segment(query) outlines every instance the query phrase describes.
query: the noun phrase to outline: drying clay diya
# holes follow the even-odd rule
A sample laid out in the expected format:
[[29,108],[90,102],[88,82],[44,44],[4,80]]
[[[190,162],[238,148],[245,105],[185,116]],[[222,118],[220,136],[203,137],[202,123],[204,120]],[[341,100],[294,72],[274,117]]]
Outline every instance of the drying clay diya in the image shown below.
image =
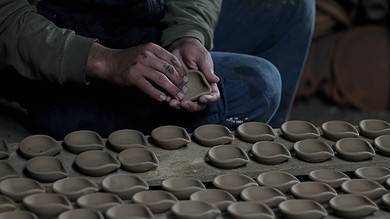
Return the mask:
[[345,160],[352,161],[360,161],[369,159],[375,156],[375,151],[369,142],[365,140],[358,138],[345,138],[336,142],[335,147],[336,152],[337,152],[339,157]]
[[336,141],[343,138],[352,137],[358,137],[359,135],[358,130],[351,124],[347,122],[343,121],[329,121],[322,124],[321,128],[325,136],[330,139]]
[[334,188],[339,188],[343,182],[350,180],[350,177],[345,174],[341,172],[336,170],[326,169],[321,169],[319,170],[315,170],[310,172],[309,175],[308,175],[311,180],[328,184],[329,185]]
[[99,134],[95,132],[86,130],[80,130],[82,131],[78,131],[72,132],[66,135],[64,139],[64,143],[69,151],[70,151],[77,154],[87,151],[94,150],[100,150],[104,148],[104,144],[103,140]]
[[389,177],[386,181],[387,188],[388,187],[390,187],[390,179]]
[[257,178],[257,180],[260,185],[272,187],[277,189],[284,193],[284,192],[288,192],[292,186],[300,182],[296,177],[286,172],[280,171],[269,171],[271,172],[267,172],[260,174]]
[[163,189],[170,192],[175,195],[178,199],[189,199],[190,195],[195,192],[206,189],[202,182],[196,179],[185,177],[173,177],[163,181],[161,185]]
[[205,146],[213,146],[226,144],[230,143],[234,140],[234,136],[230,130],[226,127],[222,125],[212,124],[206,124],[208,125],[204,125],[200,126],[194,130],[193,135],[197,141],[201,144]]
[[73,201],[77,200],[81,196],[99,191],[99,186],[98,188],[97,184],[86,178],[82,177],[70,177],[68,178],[62,179],[55,182],[52,187],[55,192],[66,196],[69,200]]
[[216,167],[226,169],[231,169],[240,167],[245,165],[249,163],[249,159],[247,155],[240,147],[233,145],[218,145],[220,146],[215,146],[208,150],[206,160]]
[[386,179],[390,178],[390,169],[384,167],[374,166],[372,167],[362,167],[356,170],[355,171],[355,175],[360,178],[366,179],[370,179],[382,184],[386,181]]
[[28,196],[23,199],[23,205],[29,210],[40,216],[53,217],[57,216],[61,213],[68,210],[72,209],[72,205],[70,201],[64,196],[59,194],[53,193],[36,193],[38,194],[33,194]]
[[45,190],[39,183],[34,180],[27,178],[9,178],[0,182],[0,192],[5,195],[9,197],[15,201],[20,201],[26,196],[37,193],[41,193],[45,192]]
[[201,96],[211,94],[211,87],[204,75],[204,74],[200,72],[195,70],[192,70],[187,72],[188,81],[185,86],[187,90],[183,99],[186,100],[196,101]]
[[178,201],[178,200],[174,195],[169,192],[160,190],[152,190],[148,191],[144,191],[136,193],[131,200],[135,203],[141,204],[147,206],[152,212],[157,214],[162,213],[169,210],[172,206],[172,205]]
[[61,147],[57,142],[56,140],[49,136],[43,135],[34,135],[26,138],[22,140],[22,141],[19,145],[19,150],[24,157],[29,159],[30,158],[38,156],[53,156],[61,152]]
[[115,171],[120,167],[120,164],[118,160],[117,160],[109,154],[107,152],[99,150],[91,150],[93,151],[88,151],[78,154],[74,161],[77,168],[83,173],[90,176],[103,176]]
[[297,157],[302,160],[309,162],[315,163],[319,162],[323,162],[330,159],[334,157],[334,153],[330,145],[329,145],[325,142],[319,139],[307,139],[296,142],[293,147]]
[[390,211],[390,193],[386,193],[388,194],[384,194],[381,199],[382,203],[386,210]]
[[254,186],[258,186],[258,185],[255,180],[245,175],[239,174],[223,174],[225,175],[220,175],[214,178],[213,183],[213,185],[217,188],[224,190],[231,193],[232,195],[236,197],[240,195],[241,191],[245,189],[246,188]]
[[71,210],[61,213],[58,217],[58,219],[104,219],[104,216],[98,211],[90,209],[85,208],[81,208],[79,209],[75,209]]
[[243,202],[240,202],[234,203],[228,206],[227,210],[230,215],[235,219],[272,219],[276,218],[272,210],[266,205],[262,203],[256,202],[247,201]]
[[139,176],[130,174],[120,174],[116,175],[112,175],[105,178],[102,182],[102,186],[105,191],[117,194],[120,198],[125,199],[131,199],[134,194],[138,192],[148,190],[149,188],[148,184],[141,178]]
[[37,219],[39,218],[32,213],[27,211],[22,211],[18,210],[16,211],[10,211],[2,213],[0,213],[0,219]]
[[326,217],[328,214],[324,207],[320,204],[319,203],[312,200],[298,199],[290,199],[292,200],[287,200],[280,203],[278,207],[280,211],[285,218],[294,219],[318,219]]
[[303,199],[309,199],[320,203],[324,203],[328,201],[337,195],[337,192],[330,186],[324,183],[318,182],[303,182],[295,184],[291,188],[291,192],[295,197]]
[[373,213],[378,210],[378,208],[376,204],[368,198],[362,195],[344,194],[335,197],[331,199],[329,203],[335,214],[340,217],[345,218],[361,218],[369,215]]
[[119,130],[114,132],[109,135],[108,140],[108,141],[110,145],[114,150],[118,152],[122,151],[126,149],[137,147],[143,147],[147,145],[147,143],[144,134],[136,130],[124,129],[123,130]]
[[8,158],[9,154],[9,149],[6,141],[4,140],[0,142],[0,159],[3,159]]
[[191,142],[190,137],[186,130],[184,128],[177,126],[163,126],[155,129],[151,132],[151,136],[156,144],[162,148],[166,149],[171,150],[177,149],[186,145]]
[[206,203],[212,204],[219,208],[221,211],[225,211],[227,207],[231,204],[236,202],[237,201],[234,196],[230,194],[230,193],[223,190],[217,189],[208,189],[206,190],[202,190],[194,193],[190,196],[190,200],[201,201],[208,202]]
[[340,188],[346,193],[361,195],[364,195],[372,200],[376,200],[388,191],[383,187],[383,186],[376,182],[372,180],[366,179],[353,179],[343,183]]
[[1,181],[8,178],[18,177],[18,173],[16,171],[8,162],[4,161],[0,161],[0,181]]
[[382,135],[384,136],[380,136],[376,138],[375,137],[374,144],[375,148],[382,154],[386,156],[390,156],[390,135]]
[[291,158],[291,155],[289,151],[283,144],[275,142],[267,141],[261,141],[263,142],[258,142],[253,145],[250,152],[251,156],[258,162],[264,164],[270,165],[277,164],[287,161]]
[[105,215],[106,215],[107,219],[112,219],[139,218],[143,218],[154,219],[154,216],[150,209],[142,205],[138,204],[124,204],[120,205],[117,205],[108,209]]
[[26,168],[27,171],[30,176],[35,179],[41,182],[53,182],[59,179],[61,179],[67,177],[67,173],[63,166],[61,162],[62,161],[57,158],[48,156],[42,156],[38,157],[35,157],[27,161]]
[[257,122],[246,122],[237,127],[237,132],[238,136],[243,140],[247,142],[254,143],[260,141],[270,141],[274,140],[275,136],[275,134],[272,128],[272,127],[265,123]]
[[6,196],[2,195],[0,195],[0,212],[12,211],[16,210],[17,206],[16,208],[16,203]]
[[182,219],[214,219],[221,214],[220,210],[213,205],[200,201],[187,200],[185,201],[180,201],[176,203],[172,206],[171,210],[175,218]]
[[320,134],[315,126],[311,123],[304,121],[288,121],[284,123],[283,123],[281,127],[281,131],[282,131],[284,137],[289,140],[294,142],[299,141],[305,139],[317,138],[321,135]]
[[87,208],[94,209],[99,211],[104,212],[110,208],[117,205],[123,204],[123,202],[120,198],[120,197],[114,194],[98,192],[99,193],[93,193],[82,196],[81,197],[77,199],[77,205],[82,208]]
[[386,122],[387,121],[373,119],[369,119],[367,120],[363,120],[359,123],[359,127],[361,134],[369,138],[373,139],[382,135],[390,135],[390,123]]
[[280,202],[287,200],[287,198],[282,192],[275,188],[263,186],[259,186],[257,187],[250,187],[243,190],[240,195],[243,200],[248,201],[254,201],[263,203],[267,205],[272,208],[273,208],[277,207]]
[[132,148],[124,150],[123,151],[119,153],[118,158],[121,164],[122,164],[122,168],[128,171],[133,172],[146,172],[150,170],[158,167],[159,163],[158,159],[154,152],[151,151],[145,148]]

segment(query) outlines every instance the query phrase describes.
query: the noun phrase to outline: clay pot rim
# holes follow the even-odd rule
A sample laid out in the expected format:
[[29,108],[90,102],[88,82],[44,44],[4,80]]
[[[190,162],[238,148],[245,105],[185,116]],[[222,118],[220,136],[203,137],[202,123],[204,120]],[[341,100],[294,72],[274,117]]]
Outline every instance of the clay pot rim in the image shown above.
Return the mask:
[[[161,126],[156,128],[152,130],[151,135],[152,138],[160,142],[166,143],[170,143],[174,141],[182,141],[186,143],[190,143],[191,142],[191,138],[187,131],[182,127],[173,125],[164,125],[166,126]],[[177,137],[169,139],[162,139],[158,136],[156,136],[158,131],[162,130],[160,129],[176,129],[181,131],[184,135],[180,137]]]
[[93,219],[104,219],[104,217],[102,213],[96,210],[87,208],[74,208],[76,209],[72,209],[67,211],[62,212],[58,217],[58,219],[70,219],[68,215],[66,215],[70,213],[68,212],[74,212],[78,211],[76,212],[88,211],[95,214],[96,216],[97,217]]
[[[9,211],[0,213],[0,219],[3,215],[7,215],[9,216],[10,213],[12,215],[17,214],[22,214],[30,216],[30,219],[38,219],[38,217],[36,215],[29,211],[25,210],[17,210],[13,211]],[[7,219],[11,217],[4,217],[4,219]]]
[[[344,173],[340,171],[331,169],[317,169],[319,170],[314,170],[309,173],[308,176],[311,180],[319,182],[328,183],[344,181],[350,180],[350,177],[348,176]],[[335,179],[323,178],[319,178],[317,173],[322,171],[332,171],[341,176],[343,176],[342,177]]]
[[[294,184],[291,188],[290,191],[294,196],[304,199],[317,198],[324,196],[329,195],[337,196],[338,194],[334,188],[327,184],[322,182],[312,181],[305,181],[307,182],[302,182]],[[322,188],[324,190],[318,193],[314,193],[308,194],[309,193],[302,194],[302,193],[298,191],[300,186],[306,186],[309,184],[316,184]]]
[[[109,167],[114,167],[119,168],[120,166],[120,162],[114,157],[107,152],[102,150],[89,150],[91,151],[86,151],[79,154],[78,154],[74,160],[78,167],[83,169],[85,171],[95,171],[103,169]],[[106,156],[107,154],[107,156],[112,162],[97,166],[92,167],[90,166],[84,166],[85,162],[83,158],[89,154],[91,154],[94,153]]]
[[[22,201],[23,205],[28,206],[35,208],[47,209],[56,208],[61,208],[68,209],[68,210],[72,209],[72,205],[68,198],[65,196],[61,194],[55,193],[36,193],[34,194],[29,195],[25,197],[24,197]],[[60,200],[60,202],[56,203],[54,202],[46,203],[43,205],[40,204],[30,199],[36,198],[38,196],[45,196],[49,198],[59,198],[55,200]]]
[[[359,135],[358,129],[355,126],[348,122],[340,120],[331,120],[333,121],[328,121],[323,123],[321,126],[321,128],[325,135],[327,135],[329,138],[330,136],[328,135],[350,135],[347,137],[358,137]],[[351,128],[351,131],[336,132],[331,130],[329,130],[328,125],[332,123],[341,124],[347,126],[345,127]]]
[[[135,166],[146,165],[150,165],[154,167],[158,167],[159,163],[159,161],[155,153],[152,151],[148,149],[139,147],[134,147],[136,148],[132,148],[126,149],[122,151],[118,154],[118,159],[121,164],[129,166]],[[129,162],[124,159],[125,154],[131,152],[129,151],[136,150],[144,152],[149,155],[152,159],[150,161],[136,162]]]
[[[231,144],[229,144],[225,145],[220,145],[214,146],[208,150],[207,155],[207,157],[211,163],[216,163],[219,165],[224,165],[233,163],[238,162],[244,164],[242,165],[249,163],[250,161],[248,156],[243,149],[238,146]],[[222,160],[216,157],[217,150],[222,148],[226,148],[234,150],[234,152],[237,152],[238,157],[227,159]]]
[[[141,191],[134,194],[132,198],[132,201],[136,203],[146,203],[143,198],[145,193],[153,193],[157,196],[156,194],[162,195],[160,194],[163,194],[170,198],[168,199],[161,199],[157,201],[151,202],[147,202],[148,205],[157,205],[169,202],[170,203],[175,203],[178,201],[177,197],[170,192],[163,190],[148,190],[144,191]],[[161,197],[163,196],[158,196]]]
[[95,208],[104,208],[111,205],[112,203],[116,203],[123,204],[123,200],[117,195],[112,193],[102,192],[96,192],[98,193],[94,193],[86,194],[80,197],[76,200],[77,205],[82,208],[88,208],[88,203],[91,197],[96,196],[101,196],[104,198],[109,198],[107,197],[112,196],[110,197],[116,201],[112,201],[110,198],[109,202],[103,202],[99,204],[96,205]]
[[[45,191],[44,187],[37,181],[29,178],[21,177],[16,177],[14,178],[9,178],[5,179],[0,182],[0,189],[1,193],[7,196],[13,196],[9,194],[14,194],[18,196],[25,196],[32,193],[44,193]],[[4,183],[5,185],[8,181],[12,181],[13,180],[21,180],[25,181],[22,183],[27,183],[31,185],[33,185],[37,188],[30,189],[25,191],[14,191],[10,192],[6,190],[4,190]]]
[[[312,156],[310,157],[318,156],[322,156],[324,155],[333,157],[335,154],[330,145],[325,142],[318,139],[304,139],[294,143],[293,148],[296,153],[305,156]],[[313,144],[313,142],[317,142],[321,144],[321,146],[324,146],[320,149],[327,149],[323,151],[312,152],[309,152],[302,150],[302,147],[306,146],[306,144]]]
[[[336,210],[336,211],[345,212],[353,212],[360,211],[367,208],[371,209],[375,209],[378,210],[378,208],[376,204],[370,199],[367,197],[363,195],[355,194],[340,194],[340,195],[333,197],[329,202],[330,207]],[[335,202],[339,201],[337,200],[343,198],[346,197],[351,197],[358,198],[363,200],[368,204],[364,206],[359,206],[355,207],[345,208],[340,207],[340,205]]]
[[0,195],[0,200],[2,200],[4,201],[0,203],[0,206],[8,208],[14,208],[12,209],[16,210],[16,203],[9,197],[5,195]]
[[[137,130],[131,129],[123,129],[112,132],[110,135],[109,134],[107,141],[108,139],[109,144],[115,148],[130,147],[145,147],[147,144],[146,138],[144,134],[141,132]],[[135,143],[125,144],[117,144],[114,140],[118,137],[116,136],[124,133],[129,133],[137,135],[141,138],[144,144]]]
[[[214,178],[213,183],[214,186],[223,190],[222,188],[227,188],[230,190],[237,190],[252,186],[258,186],[258,183],[254,180],[248,176],[242,174],[236,173],[229,173],[225,174],[219,175]],[[245,184],[237,186],[227,186],[224,184],[220,184],[221,180],[220,179],[226,177],[238,177],[246,180],[247,181]]]
[[[19,143],[18,148],[18,149],[22,154],[24,156],[27,158],[32,158],[37,156],[50,155],[54,155],[61,152],[61,147],[59,143],[53,138],[52,137],[47,135],[38,134],[36,135],[31,135],[25,138]],[[36,138],[40,139],[39,138],[47,140],[50,142],[50,148],[47,150],[43,152],[36,152],[34,153],[26,151],[24,148],[25,147],[28,145],[28,141],[29,141]]]
[[[275,132],[271,126],[265,123],[259,122],[247,122],[243,123],[237,127],[237,132],[240,137],[246,139],[254,139],[265,138],[274,139],[276,136]],[[264,127],[268,129],[269,133],[263,133],[252,135],[244,131],[245,127],[246,126],[250,125],[259,125]]]
[[248,190],[259,189],[266,189],[271,191],[276,195],[271,198],[267,199],[269,203],[270,202],[275,201],[280,199],[287,200],[287,198],[284,194],[283,192],[282,192],[278,189],[273,187],[267,186],[258,186],[256,187],[251,187],[245,188],[245,189],[241,191],[240,195],[241,199],[245,200],[246,201],[257,201],[252,199],[251,199],[246,195],[244,195],[248,193]]
[[[27,171],[31,173],[31,174],[44,175],[46,176],[51,175],[60,175],[64,178],[65,177],[67,177],[67,173],[60,159],[50,156],[39,156],[31,158],[27,161],[26,166]],[[31,164],[32,166],[34,162],[39,162],[39,160],[48,160],[51,162],[53,161],[59,165],[61,170],[40,171],[38,171],[34,169],[32,169]],[[55,165],[51,165],[49,166],[53,166]]]
[[[74,195],[85,192],[90,191],[98,192],[99,190],[99,188],[97,184],[91,180],[87,179],[89,178],[78,176],[72,176],[74,177],[69,177],[61,179],[58,180],[54,182],[52,186],[54,192],[55,191],[57,193],[67,195]],[[60,185],[62,184],[66,181],[70,181],[71,180],[76,180],[80,182],[85,182],[89,185],[84,188],[76,191],[70,192],[66,192],[61,189],[62,186]]]
[[[375,181],[368,179],[352,179],[347,181],[346,181],[341,184],[341,188],[345,193],[352,194],[363,194],[367,196],[369,196],[369,194],[373,194],[377,192],[387,192],[387,191],[382,185]],[[355,182],[366,183],[364,184],[374,187],[369,189],[371,190],[361,191],[357,191],[351,190],[349,184],[352,183],[357,183]]]
[[[206,124],[198,127],[194,130],[193,134],[198,141],[201,141],[207,143],[208,145],[212,145],[215,143],[213,142],[224,140],[232,141],[234,140],[234,136],[233,134],[226,126],[218,124]],[[219,129],[224,131],[222,132],[226,135],[215,138],[205,138],[198,132],[201,130],[210,127]]]
[[[169,192],[184,192],[190,190],[205,190],[206,188],[202,182],[200,180],[188,177],[171,177],[162,181],[161,185],[163,189]],[[173,183],[171,182],[177,180],[186,180],[186,182],[190,182],[191,181],[195,183],[195,185],[186,186],[181,188],[173,186],[172,188],[168,183]]]
[[179,217],[180,217],[184,218],[189,216],[189,214],[178,209],[182,205],[188,204],[191,203],[191,205],[195,207],[194,205],[196,204],[198,205],[202,205],[208,208],[208,210],[201,212],[197,212],[199,213],[192,212],[190,216],[194,218],[200,218],[204,217],[209,214],[221,214],[221,211],[214,205],[207,203],[208,202],[189,200],[183,200],[175,203],[171,208],[172,213],[173,213]]
[[259,184],[265,186],[270,186],[265,184],[264,183],[263,179],[264,179],[266,175],[271,174],[279,174],[287,176],[292,180],[290,180],[281,184],[275,185],[274,186],[282,187],[285,186],[292,184],[295,184],[300,182],[296,177],[289,173],[284,171],[266,171],[268,172],[264,172],[258,175],[256,179]]
[[[110,175],[104,178],[101,183],[104,190],[110,192],[124,192],[126,191],[138,189],[147,190],[149,189],[149,185],[146,183],[147,182],[137,175],[133,174],[113,174],[115,175]],[[117,177],[128,177],[133,178],[137,180],[139,184],[129,186],[131,185],[127,184],[128,186],[128,187],[120,189],[120,190],[113,188],[108,185],[108,181],[111,180]]]
[[[142,209],[146,214],[145,216],[150,219],[154,219],[154,216],[152,212],[147,206],[140,204],[131,203],[127,203],[125,204],[121,204],[113,206],[106,211],[105,213],[106,217],[110,219],[111,218],[118,218],[116,217],[115,217],[113,212],[112,211],[116,210],[119,208],[124,208],[128,207]],[[142,215],[141,217],[143,217]]]
[[212,90],[209,83],[208,82],[208,81],[204,75],[200,71],[196,70],[189,70],[187,73],[187,74],[194,73],[198,75],[199,76],[200,76],[202,82],[205,86],[207,90],[199,93],[196,95],[189,98],[189,100],[194,101],[192,100],[196,100],[201,96],[206,95],[211,93]]
[[[293,138],[299,138],[303,139],[310,138],[316,138],[320,137],[320,134],[317,128],[311,123],[307,121],[301,120],[289,120],[291,121],[287,121],[282,124],[281,129],[282,133],[293,136],[298,136]],[[301,123],[306,125],[312,129],[310,132],[302,133],[297,133],[291,132],[288,126],[293,123]],[[311,132],[312,131],[314,132]]]
[[[365,136],[369,138],[374,138],[378,137],[382,135],[385,135],[390,133],[390,123],[384,120],[376,119],[364,119],[366,120],[361,120],[359,123],[359,128],[361,133]],[[368,122],[383,123],[387,128],[379,130],[370,130],[366,128],[366,125]]]
[[[278,204],[278,209],[282,212],[289,215],[300,216],[303,214],[305,215],[308,214],[318,214],[323,216],[324,217],[328,215],[326,210],[322,205],[315,201],[307,199],[289,199],[287,200],[282,202]],[[287,205],[291,202],[299,202],[305,202],[310,203],[317,207],[317,209],[312,209],[304,211],[306,212],[300,211],[289,211],[287,207],[285,206]]]
[[[240,201],[242,202],[237,202],[233,203],[227,207],[227,212],[231,215],[238,218],[247,216],[254,217],[256,214],[256,217],[260,217],[265,219],[265,218],[269,219],[273,219],[275,218],[275,214],[274,213],[269,206],[263,203],[254,201]],[[254,212],[247,214],[249,213],[243,212],[237,212],[237,208],[244,206],[246,205],[255,205],[260,206],[267,212],[261,211],[263,212],[253,213]]]
[[[390,153],[390,135],[383,135],[376,137],[374,140],[374,144],[376,148],[380,151],[386,152]],[[385,147],[383,143],[382,142],[384,141],[388,141],[389,143],[389,147]]]
[[[362,179],[370,179],[378,182],[379,181],[383,182],[387,179],[390,178],[390,169],[383,166],[364,166],[366,167],[361,167],[355,170],[354,172],[356,176]],[[369,177],[365,176],[364,171],[364,170],[368,170],[367,169],[373,170],[374,169],[378,170],[379,169],[386,171],[387,173],[386,175],[375,177]]]
[[[281,157],[285,157],[283,158],[289,159],[291,158],[291,154],[289,150],[282,144],[278,142],[268,141],[260,141],[253,144],[250,151],[251,151],[252,154],[260,158],[261,159],[275,159]],[[258,149],[260,146],[264,146],[267,144],[271,144],[279,146],[285,153],[283,153],[272,155],[266,155],[259,153]]]
[[390,205],[390,193],[388,193],[384,194],[381,198],[382,202],[386,204],[386,205]]
[[[217,196],[218,195],[219,195],[218,197],[220,197],[225,198],[213,203],[213,204],[217,206],[224,203],[228,203],[237,202],[236,198],[230,193],[224,190],[220,189],[204,189],[206,190],[201,190],[193,193],[190,197],[190,200],[200,201],[204,201],[199,198],[201,193],[211,193],[215,195],[216,198]],[[206,200],[205,202],[207,202]]]
[[[374,149],[368,141],[364,139],[358,138],[345,138],[338,140],[335,145],[335,149],[338,153],[343,154],[349,156],[358,156],[364,154],[368,154],[373,156],[376,154]],[[361,151],[355,152],[357,151],[352,152],[344,151],[342,147],[343,147],[343,143],[347,141],[361,141],[365,145],[367,150],[365,151]]]
[[[90,146],[102,148],[104,147],[104,143],[103,139],[97,132],[89,130],[77,130],[79,131],[74,131],[67,134],[64,138],[64,142],[66,145],[67,146],[71,148],[77,148],[92,147]],[[93,143],[83,144],[81,145],[79,144],[69,143],[73,141],[71,141],[68,139],[74,136],[72,135],[86,135],[84,134],[92,135],[97,138],[98,142]]]

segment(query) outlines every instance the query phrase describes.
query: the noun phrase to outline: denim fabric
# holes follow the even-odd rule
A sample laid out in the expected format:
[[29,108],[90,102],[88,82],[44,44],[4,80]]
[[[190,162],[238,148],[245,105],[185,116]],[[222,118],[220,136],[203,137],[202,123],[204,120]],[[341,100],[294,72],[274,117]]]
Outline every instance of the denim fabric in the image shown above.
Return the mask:
[[216,27],[214,51],[222,51],[247,54],[263,58],[269,61],[275,65],[280,73],[282,81],[282,96],[280,105],[278,110],[269,123],[274,127],[279,127],[283,122],[287,120],[290,112],[300,77],[308,51],[314,26],[315,0],[224,0],[218,26]]

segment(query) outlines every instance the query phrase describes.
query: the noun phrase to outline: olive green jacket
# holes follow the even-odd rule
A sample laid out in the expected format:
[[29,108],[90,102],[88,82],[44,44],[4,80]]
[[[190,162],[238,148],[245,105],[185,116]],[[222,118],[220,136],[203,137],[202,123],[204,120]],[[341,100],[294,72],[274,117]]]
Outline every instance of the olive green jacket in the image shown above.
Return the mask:
[[[90,48],[95,39],[87,38],[76,34],[74,31],[57,27],[51,22],[44,17],[38,14],[35,7],[29,4],[27,0],[0,0],[0,69],[7,67],[14,67],[18,73],[32,80],[47,80],[61,84],[69,82],[84,83],[86,79],[85,68]],[[213,33],[221,7],[222,0],[166,0],[166,13],[162,21],[165,27],[162,34],[161,42],[163,46],[167,46],[177,39],[188,36],[198,38],[209,49],[212,47]]]

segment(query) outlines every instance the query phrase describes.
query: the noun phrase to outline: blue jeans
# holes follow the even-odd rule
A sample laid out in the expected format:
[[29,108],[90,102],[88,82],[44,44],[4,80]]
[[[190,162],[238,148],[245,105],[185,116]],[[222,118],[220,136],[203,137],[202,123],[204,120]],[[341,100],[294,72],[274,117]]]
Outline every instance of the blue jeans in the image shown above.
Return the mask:
[[[99,82],[89,87],[63,88],[63,94],[54,100],[48,99],[38,103],[28,105],[29,114],[36,132],[49,134],[57,138],[63,138],[68,132],[81,129],[95,130],[104,136],[117,129],[128,128],[136,129],[148,133],[155,127],[169,124],[182,126],[191,131],[199,125],[210,123],[218,123],[233,128],[246,121],[272,122],[277,125],[286,120],[307,52],[313,26],[314,1],[310,0],[277,1],[271,0],[249,0],[244,2],[237,0],[225,0],[219,24],[216,31],[215,50],[228,52],[212,52],[212,56],[215,66],[215,72],[221,79],[219,86],[222,98],[218,101],[209,105],[204,111],[197,113],[190,113],[173,109],[165,104],[158,103],[137,90],[129,88],[118,88]],[[245,53],[250,55],[239,54]]]

